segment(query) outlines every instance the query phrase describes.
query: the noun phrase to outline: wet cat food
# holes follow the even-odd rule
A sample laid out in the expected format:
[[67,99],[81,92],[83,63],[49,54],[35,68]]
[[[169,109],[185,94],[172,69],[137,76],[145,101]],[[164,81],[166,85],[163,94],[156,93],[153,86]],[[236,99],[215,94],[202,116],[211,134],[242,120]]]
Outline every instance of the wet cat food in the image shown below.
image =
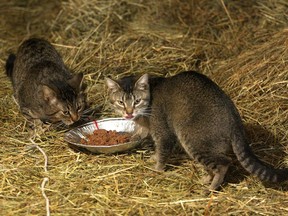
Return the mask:
[[81,144],[91,145],[104,146],[108,146],[122,143],[129,142],[130,140],[130,134],[126,132],[116,132],[115,130],[111,130],[99,129],[92,132],[94,133],[89,135],[85,138],[88,140],[82,139],[81,140]]

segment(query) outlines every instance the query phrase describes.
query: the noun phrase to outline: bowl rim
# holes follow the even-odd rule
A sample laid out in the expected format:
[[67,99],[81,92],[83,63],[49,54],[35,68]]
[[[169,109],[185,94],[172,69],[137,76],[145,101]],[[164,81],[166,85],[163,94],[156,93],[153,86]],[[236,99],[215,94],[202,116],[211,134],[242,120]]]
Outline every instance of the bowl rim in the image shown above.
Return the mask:
[[135,142],[140,143],[141,140],[137,140],[128,142],[111,145],[90,145],[73,142],[68,139],[67,140],[68,135],[70,132],[81,128],[93,124],[95,125],[96,129],[99,129],[98,124],[99,123],[103,122],[116,120],[117,121],[129,121],[133,122],[134,121],[123,118],[104,118],[106,119],[95,120],[91,121],[79,126],[72,129],[68,131],[64,134],[64,140],[70,144],[75,145],[86,148],[111,148],[135,143]]

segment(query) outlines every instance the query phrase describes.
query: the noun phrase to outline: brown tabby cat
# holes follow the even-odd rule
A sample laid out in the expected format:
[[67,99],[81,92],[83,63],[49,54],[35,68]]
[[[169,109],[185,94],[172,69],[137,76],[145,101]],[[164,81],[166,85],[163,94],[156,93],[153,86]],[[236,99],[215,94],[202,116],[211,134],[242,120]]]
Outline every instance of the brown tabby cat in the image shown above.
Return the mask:
[[233,151],[244,168],[249,172],[257,176],[262,180],[266,181],[279,182],[288,180],[288,169],[275,169],[261,162],[252,152],[248,144],[243,125],[239,114],[235,106],[231,100],[215,83],[205,76],[195,72],[184,72],[169,78],[149,78],[146,73],[138,79],[134,77],[129,77],[117,81],[107,78],[106,81],[109,91],[111,103],[115,110],[124,117],[131,119],[145,128],[145,135],[149,129],[156,146],[156,169],[162,171],[174,145],[178,142],[188,155],[203,165],[209,174],[205,179],[207,183],[211,182],[209,189],[214,190],[218,188],[222,183],[231,161],[229,153]]
[[16,56],[12,53],[8,58],[6,64],[6,70],[7,76],[11,79],[14,91],[14,97],[19,106],[21,112],[27,119],[31,126],[35,126],[44,122],[49,122],[53,123],[58,122],[62,122],[67,125],[70,125],[77,121],[78,121],[85,106],[85,96],[82,90],[83,73],[72,75],[65,65],[61,57],[52,45],[48,42],[42,39],[32,38],[23,42],[19,48]]

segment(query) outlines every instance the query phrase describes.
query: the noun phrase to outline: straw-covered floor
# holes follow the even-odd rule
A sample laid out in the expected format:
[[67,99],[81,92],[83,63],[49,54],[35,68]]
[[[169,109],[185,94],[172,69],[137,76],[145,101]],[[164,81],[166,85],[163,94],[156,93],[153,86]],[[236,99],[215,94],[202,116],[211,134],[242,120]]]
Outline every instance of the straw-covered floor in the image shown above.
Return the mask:
[[[244,172],[236,162],[227,176],[227,182],[221,191],[207,197],[202,192],[204,188],[200,180],[205,173],[201,166],[185,158],[170,166],[167,172],[159,173],[153,170],[154,161],[148,160],[154,149],[147,144],[127,153],[111,155],[96,155],[72,150],[62,138],[65,131],[51,130],[31,141],[25,125],[25,120],[20,114],[12,98],[12,86],[5,74],[4,67],[8,54],[15,51],[23,40],[33,36],[43,37],[52,42],[68,65],[75,73],[83,72],[88,86],[87,91],[89,101],[95,110],[94,116],[99,119],[114,116],[108,105],[103,78],[107,76],[118,78],[125,75],[147,73],[169,76],[185,70],[197,70],[209,76],[219,84],[235,102],[247,127],[253,150],[261,159],[272,164],[276,167],[288,167],[288,4],[286,0],[227,1],[221,0],[184,1],[180,0],[159,1],[151,0],[69,0],[61,1],[39,0],[14,0],[0,2],[0,123],[0,215],[44,215],[49,212],[53,215],[288,215],[288,199],[287,184],[278,185],[264,184],[256,178]],[[45,167],[45,154],[49,162]]]

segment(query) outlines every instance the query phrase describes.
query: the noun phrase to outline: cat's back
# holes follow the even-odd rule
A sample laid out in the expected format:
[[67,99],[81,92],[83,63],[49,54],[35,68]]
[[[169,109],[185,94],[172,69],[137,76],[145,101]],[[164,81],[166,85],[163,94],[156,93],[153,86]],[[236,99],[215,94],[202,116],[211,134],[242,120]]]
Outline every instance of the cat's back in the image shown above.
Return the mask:
[[154,107],[162,107],[162,110],[170,117],[181,121],[189,119],[189,116],[193,116],[203,120],[206,119],[208,123],[211,120],[215,121],[227,119],[234,118],[238,119],[238,115],[235,107],[232,101],[217,84],[207,77],[197,72],[191,71],[187,71],[168,78],[163,79],[161,82],[152,89],[152,95]]
[[60,55],[54,47],[47,41],[43,39],[39,38],[32,38],[23,42],[20,46],[17,52],[16,57],[13,68],[12,77],[12,81],[15,87],[18,85],[26,85],[23,83],[27,82],[34,83],[42,79],[53,78],[53,77],[59,79],[72,78],[66,67]]
[[174,100],[175,99],[184,99],[188,98],[197,100],[201,98],[212,99],[214,102],[213,98],[220,98],[225,97],[226,99],[226,94],[218,87],[219,86],[206,76],[197,72],[193,71],[186,71],[188,72],[183,72],[171,77],[163,79],[156,85],[155,90],[157,93],[161,94],[165,97],[171,98],[171,96],[175,96]]
[[15,64],[20,66],[24,66],[26,68],[32,67],[33,66],[44,61],[50,61],[57,64],[63,64],[63,62],[60,56],[54,47],[47,41],[43,39],[39,38],[32,38],[25,41],[21,44],[19,48],[16,56],[16,60]]

